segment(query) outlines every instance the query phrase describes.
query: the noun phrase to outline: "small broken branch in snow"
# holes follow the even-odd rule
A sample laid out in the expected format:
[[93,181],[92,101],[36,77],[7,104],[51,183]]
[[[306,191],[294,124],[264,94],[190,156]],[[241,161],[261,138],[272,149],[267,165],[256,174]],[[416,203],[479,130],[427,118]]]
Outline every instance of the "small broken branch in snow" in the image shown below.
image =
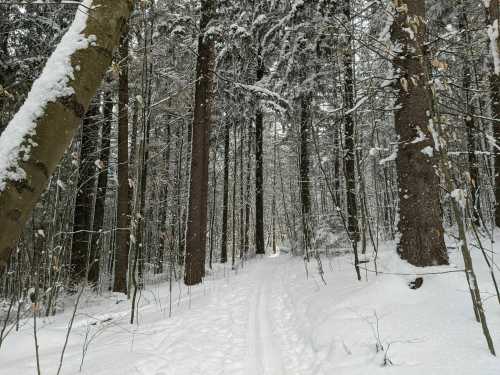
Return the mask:
[[117,47],[120,37],[133,6],[133,0],[86,0],[77,8],[75,20],[48,61],[41,75],[34,84],[25,102],[0,137],[0,266],[5,265],[33,208],[46,187],[49,179],[69,145],[111,61],[113,50]]

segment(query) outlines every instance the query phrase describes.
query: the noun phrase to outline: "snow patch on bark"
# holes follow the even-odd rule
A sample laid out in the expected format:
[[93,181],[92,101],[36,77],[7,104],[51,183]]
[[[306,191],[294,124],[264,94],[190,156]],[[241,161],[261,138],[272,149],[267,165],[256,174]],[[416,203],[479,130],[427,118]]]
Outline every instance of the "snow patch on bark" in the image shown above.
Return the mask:
[[0,191],[4,190],[8,181],[22,181],[26,176],[26,172],[20,167],[19,162],[29,160],[31,149],[38,145],[31,139],[35,135],[36,122],[43,114],[48,103],[54,102],[59,98],[71,95],[75,92],[69,85],[70,81],[74,79],[73,68],[71,64],[71,56],[78,50],[86,48],[96,39],[92,36],[86,37],[83,33],[87,24],[88,12],[92,5],[92,0],[85,0],[78,7],[73,23],[58,45],[56,49],[47,62],[40,77],[34,83],[25,102],[10,122],[0,137]]
[[494,20],[493,24],[488,26],[487,33],[490,40],[490,48],[493,59],[494,67],[495,74],[500,74],[500,58],[498,49],[497,42],[499,35],[498,20]]
[[397,150],[396,150],[387,157],[379,161],[379,164],[382,165],[383,165],[388,162],[393,161],[397,159]]
[[428,128],[432,136],[434,144],[436,151],[439,151],[441,147],[441,141],[439,135],[434,126],[434,123],[432,119],[429,119]]
[[434,151],[432,147],[430,146],[428,146],[424,148],[421,151],[423,154],[429,157],[433,157],[433,151]]
[[466,193],[461,189],[454,189],[450,194],[453,199],[459,204],[462,209],[465,209],[466,207]]

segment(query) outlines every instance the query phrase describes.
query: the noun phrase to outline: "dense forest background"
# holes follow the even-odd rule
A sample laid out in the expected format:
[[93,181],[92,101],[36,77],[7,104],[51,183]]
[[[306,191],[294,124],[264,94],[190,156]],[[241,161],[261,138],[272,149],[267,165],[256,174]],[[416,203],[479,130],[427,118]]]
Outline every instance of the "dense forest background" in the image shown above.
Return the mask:
[[[361,280],[367,272],[377,272],[377,253],[382,242],[396,240],[399,256],[417,267],[448,264],[445,236],[458,239],[476,316],[482,325],[490,351],[494,353],[470,254],[471,250],[483,253],[500,301],[495,276],[499,269],[490,246],[496,226],[500,225],[500,154],[500,72],[499,5],[497,0],[366,1],[362,0],[238,0],[143,0],[136,3],[108,69],[73,140],[26,223],[0,277],[0,296],[6,317],[0,340],[13,316],[18,320],[33,312],[26,307],[36,304],[36,314],[50,316],[63,309],[63,298],[89,286],[97,294],[113,291],[127,294],[135,302],[137,290],[161,282],[196,284],[220,262],[235,270],[257,254],[282,252],[304,257],[307,272],[323,273],[322,257],[352,253],[353,277]],[[84,12],[77,2],[3,1],[0,5],[0,132],[4,129],[25,100],[32,85],[74,18],[75,12]],[[422,280],[417,278],[412,286],[419,288]]]

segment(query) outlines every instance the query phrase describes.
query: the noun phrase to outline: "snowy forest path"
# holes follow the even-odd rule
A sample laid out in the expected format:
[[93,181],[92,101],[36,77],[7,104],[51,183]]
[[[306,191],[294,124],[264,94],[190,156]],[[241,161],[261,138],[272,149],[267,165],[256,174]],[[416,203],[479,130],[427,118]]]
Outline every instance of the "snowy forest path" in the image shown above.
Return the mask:
[[[351,257],[334,259],[327,270],[328,283],[325,287],[311,263],[307,278],[302,259],[285,255],[251,260],[235,270],[219,264],[207,273],[203,284],[188,288],[181,284],[173,285],[171,296],[168,283],[158,283],[142,291],[138,311],[138,324],[130,325],[130,305],[125,296],[113,294],[100,297],[86,296],[78,310],[65,354],[61,375],[330,375],[403,374],[420,375],[424,373],[445,375],[472,374],[479,363],[482,375],[498,375],[498,359],[489,356],[472,315],[470,305],[463,302],[467,286],[462,277],[453,273],[427,280],[434,288],[423,289],[421,294],[408,294],[407,280],[396,275],[359,284],[353,276]],[[0,351],[0,375],[31,375],[36,373],[36,361],[33,348],[33,327],[31,319],[21,321],[20,330],[9,335]],[[38,341],[42,374],[56,374],[72,311],[70,302],[66,312],[38,320]],[[386,348],[391,343],[390,359],[397,365],[389,367],[382,366],[385,353],[376,351],[377,336],[372,325],[380,323],[380,339]],[[456,346],[454,359],[448,359],[448,351],[442,351],[451,341]],[[430,305],[422,312],[415,312],[415,303]],[[488,306],[490,311],[499,312],[492,299]],[[439,314],[455,317],[447,320],[433,318]],[[483,267],[482,280],[487,280],[489,270]],[[416,324],[408,324],[408,316],[414,317]],[[497,314],[491,314],[493,323],[498,324]],[[172,300],[172,313],[169,317],[170,295]],[[389,257],[397,257],[392,250]]]
[[226,276],[216,288],[212,286],[204,292],[205,296],[200,295],[200,288],[193,289],[191,308],[181,315],[155,325],[155,337],[162,337],[146,350],[147,355],[138,367],[141,375],[195,374],[268,375],[303,374],[310,373],[310,363],[305,363],[304,359],[308,360],[307,354],[311,352],[297,331],[295,311],[287,304],[286,265],[288,258],[268,257],[249,263],[235,275]]
[[[174,286],[172,296],[172,317],[168,316],[169,284],[159,284],[141,293],[138,314],[138,324],[129,325],[130,307],[122,295],[109,296],[87,306],[81,306],[75,320],[63,367],[63,374],[106,375],[117,374],[156,375],[303,375],[308,374],[323,375],[312,367],[316,359],[312,345],[300,330],[306,322],[301,306],[294,303],[292,279],[294,271],[290,268],[291,260],[288,256],[253,259],[235,271],[230,270],[230,266],[219,266],[207,274],[205,283],[194,287]],[[44,373],[56,373],[52,369],[57,366],[70,315],[69,309],[66,313],[41,321],[39,335],[41,362]],[[15,351],[1,351],[0,360],[6,369],[22,365],[19,374],[34,373],[36,363],[32,353]],[[16,341],[20,347],[29,347],[33,342],[32,332],[28,327],[18,335]],[[9,371],[0,368],[0,375],[11,375]]]
[[275,340],[272,328],[273,325],[268,307],[270,300],[270,290],[273,286],[277,268],[275,264],[271,266],[267,265],[260,268],[255,276],[257,282],[249,315],[248,334],[249,358],[248,375],[260,374],[265,375],[280,375],[285,374],[280,349]]

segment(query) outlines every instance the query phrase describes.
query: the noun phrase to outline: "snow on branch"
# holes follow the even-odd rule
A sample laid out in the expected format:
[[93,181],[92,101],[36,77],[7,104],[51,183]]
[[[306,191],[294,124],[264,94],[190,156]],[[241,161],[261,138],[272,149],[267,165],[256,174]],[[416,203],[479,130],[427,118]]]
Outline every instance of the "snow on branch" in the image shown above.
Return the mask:
[[354,107],[348,110],[345,114],[346,115],[350,114],[354,112],[363,104],[364,104],[369,97],[367,96],[366,96],[362,98],[354,105]]
[[243,84],[239,83],[235,83],[235,86],[241,88],[254,94],[262,98],[267,99],[271,99],[276,102],[282,107],[291,108],[290,103],[284,98],[277,93],[269,90],[260,86]]

